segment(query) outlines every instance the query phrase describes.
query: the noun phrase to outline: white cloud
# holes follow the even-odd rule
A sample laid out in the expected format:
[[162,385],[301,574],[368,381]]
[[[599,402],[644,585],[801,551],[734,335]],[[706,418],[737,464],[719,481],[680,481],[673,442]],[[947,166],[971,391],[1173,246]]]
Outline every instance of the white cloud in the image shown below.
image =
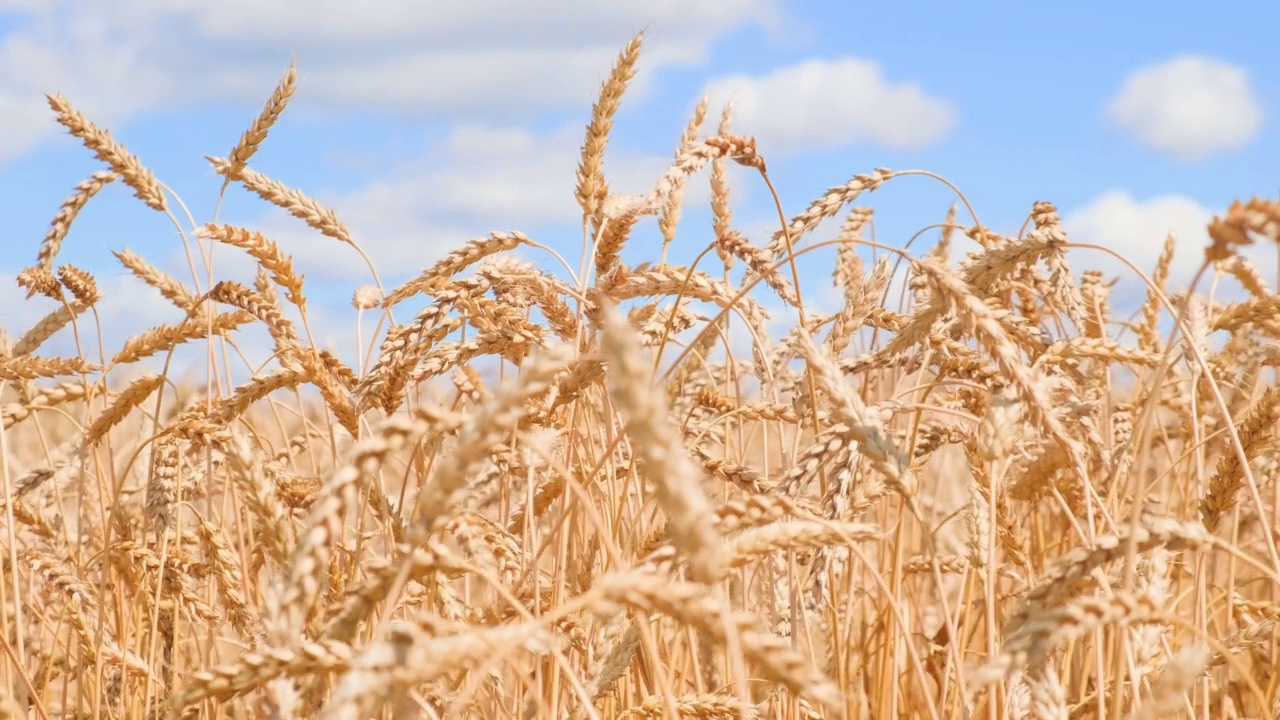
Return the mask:
[[[1173,232],[1177,242],[1171,274],[1171,283],[1175,288],[1190,279],[1203,261],[1203,249],[1208,241],[1206,227],[1212,212],[1188,197],[1168,194],[1140,201],[1125,191],[1113,190],[1099,196],[1063,219],[1070,241],[1101,245],[1123,256],[1148,275],[1154,270],[1168,233]],[[1114,257],[1095,251],[1081,250],[1073,263],[1078,271],[1093,267],[1124,278],[1135,278],[1132,272]]]
[[1218,60],[1197,56],[1181,56],[1163,63],[1143,67],[1130,74],[1107,108],[1110,118],[1147,147],[1182,160],[1200,160],[1219,153],[1243,147],[1253,139],[1262,123],[1262,110],[1246,72],[1240,68]]
[[0,137],[0,162],[29,150],[56,131],[42,95],[61,91],[93,120],[106,126],[140,112],[216,100],[261,102],[289,60],[298,59],[300,92],[293,107],[394,112],[423,118],[502,117],[513,107],[532,111],[589,105],[623,44],[639,29],[649,31],[634,90],[642,94],[647,76],[661,66],[699,62],[719,35],[747,24],[773,24],[775,0],[677,0],[621,5],[606,0],[506,3],[495,0],[453,5],[392,0],[354,4],[329,0],[197,2],[193,0],[152,0],[126,5],[75,4],[65,1],[14,6],[27,17],[0,40],[0,114],[6,118],[6,133]]
[[50,37],[53,19],[11,32],[0,41],[0,114],[6,118],[6,132],[0,138],[0,163],[28,150],[50,135],[63,131],[55,122],[44,95],[64,94],[82,111],[92,110],[89,116],[96,123],[106,126],[139,110],[154,106],[178,87],[180,79],[176,73],[162,71],[158,63],[145,63],[126,39],[110,38],[105,26],[86,15],[57,20],[57,40]]
[[709,82],[704,92],[719,106],[730,100],[734,108],[733,126],[739,131],[756,137],[766,158],[769,153],[840,146],[860,142],[905,150],[917,149],[938,140],[953,124],[956,112],[950,102],[927,93],[916,83],[888,81],[877,63],[854,58],[826,60],[813,59],[759,76],[734,75]]
[[[1177,195],[1166,195],[1140,200],[1123,191],[1115,190],[1103,194],[1065,217],[1064,224],[1070,241],[1102,245],[1123,256],[1150,277],[1156,266],[1167,235],[1173,233],[1176,243],[1167,291],[1176,292],[1186,289],[1204,260],[1204,248],[1210,243],[1206,228],[1214,212],[1188,197]],[[1135,298],[1145,296],[1146,288],[1132,271],[1115,257],[1095,250],[1074,250],[1071,256],[1073,270],[1099,269],[1108,276],[1121,278],[1121,291]],[[1241,254],[1264,269],[1274,262],[1274,247],[1255,244],[1241,248]],[[1240,290],[1233,280],[1225,280],[1214,294],[1225,298]],[[1211,269],[1200,281],[1196,291],[1203,293],[1209,291],[1212,274]]]
[[493,46],[517,39],[517,45],[539,45],[546,47],[580,43],[583,28],[592,28],[600,35],[630,34],[650,24],[666,35],[693,37],[701,32],[667,23],[677,19],[717,33],[744,20],[767,22],[775,18],[773,3],[754,0],[739,2],[728,0],[660,0],[640,5],[614,3],[607,0],[545,0],[535,3],[510,3],[505,0],[479,0],[463,4],[423,3],[412,0],[378,0],[357,5],[341,0],[290,0],[265,4],[256,0],[230,0],[211,4],[198,0],[149,0],[138,4],[138,15],[165,12],[191,19],[201,34],[221,41],[287,39],[310,45],[323,45],[335,42],[369,44],[424,41],[456,47],[466,46],[476,37],[488,37]]

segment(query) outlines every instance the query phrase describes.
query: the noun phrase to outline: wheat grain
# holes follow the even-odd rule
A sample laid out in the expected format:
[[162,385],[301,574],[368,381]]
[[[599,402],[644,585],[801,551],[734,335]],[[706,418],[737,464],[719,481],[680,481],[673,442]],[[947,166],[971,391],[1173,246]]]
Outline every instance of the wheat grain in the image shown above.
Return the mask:
[[295,90],[296,68],[292,62],[261,112],[228,155],[228,167],[226,173],[227,180],[238,180],[244,168],[266,138],[269,131],[283,113]]
[[95,153],[99,160],[109,165],[148,207],[161,212],[167,211],[167,204],[161,187],[151,171],[145,168],[138,158],[113,139],[109,133],[90,122],[69,103],[66,98],[60,95],[47,96],[48,103],[57,115],[58,121]]
[[584,213],[584,220],[589,220],[598,225],[598,213],[608,192],[606,181],[603,172],[603,158],[613,123],[613,119],[628,84],[634,76],[643,40],[643,34],[637,34],[621,52],[608,78],[602,83],[599,98],[593,107],[577,171],[577,184],[574,195]]

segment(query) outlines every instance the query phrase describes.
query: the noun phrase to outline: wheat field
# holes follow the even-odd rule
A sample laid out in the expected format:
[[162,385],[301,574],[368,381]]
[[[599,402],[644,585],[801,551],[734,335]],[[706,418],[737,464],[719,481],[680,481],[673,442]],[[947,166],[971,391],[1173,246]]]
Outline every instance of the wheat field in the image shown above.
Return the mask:
[[[734,229],[728,169],[737,164],[770,189],[766,149],[699,104],[665,173],[645,196],[611,194],[603,160],[616,113],[642,58],[640,35],[621,51],[590,114],[576,177],[584,254],[574,262],[516,230],[479,236],[398,287],[362,286],[351,295],[367,335],[352,364],[314,342],[302,275],[278,245],[254,229],[195,219],[145,164],[61,96],[48,97],[55,119],[104,164],[63,202],[18,285],[58,308],[0,346],[2,718],[496,718],[598,720],[657,718],[1280,718],[1280,555],[1277,551],[1280,299],[1239,247],[1280,238],[1280,201],[1237,201],[1211,222],[1209,248],[1166,243],[1157,268],[1127,267],[1147,296],[1138,314],[1112,314],[1110,276],[1073,267],[1081,257],[1050,202],[1036,202],[1016,237],[979,226],[963,194],[947,216],[922,221],[941,239],[919,254],[869,240],[873,191],[909,173],[876,168],[831,189],[760,239]],[[89,346],[73,358],[41,350],[58,332],[95,325],[98,283],[59,252],[78,212],[111,182],[170,220],[194,259],[213,247],[252,258],[257,279],[240,283],[193,264],[190,279],[176,279],[127,249],[114,254],[135,280],[159,291],[186,319],[142,332],[103,356]],[[339,216],[304,193],[253,170],[250,162],[295,92],[292,66],[228,156],[208,158],[225,194],[238,185],[334,242],[364,254]],[[709,181],[715,238],[689,265],[668,264],[687,187]],[[841,306],[821,314],[810,301],[827,278],[800,277],[798,256],[828,256]],[[264,328],[272,346],[252,377],[231,381],[238,336]],[[167,375],[175,350],[208,347],[208,383],[184,383]],[[1202,270],[1188,287],[1168,287],[1174,254],[1203,253]],[[629,250],[651,260],[625,265],[623,247],[646,224],[663,242]],[[1225,303],[1201,288],[1234,281],[1245,299]],[[826,219],[843,219],[833,238],[815,232]]]

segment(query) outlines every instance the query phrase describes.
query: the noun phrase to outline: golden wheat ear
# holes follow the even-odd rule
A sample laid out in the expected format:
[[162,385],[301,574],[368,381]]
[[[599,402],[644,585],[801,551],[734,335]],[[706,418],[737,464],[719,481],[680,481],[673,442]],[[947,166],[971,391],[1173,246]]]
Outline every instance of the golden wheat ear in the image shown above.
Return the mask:
[[263,109],[228,155],[227,166],[224,175],[228,181],[239,180],[246,165],[265,140],[270,130],[284,112],[295,91],[296,74],[296,65],[291,63]]
[[[168,209],[162,188],[152,172],[143,165],[140,160],[112,138],[109,132],[90,122],[61,95],[46,96],[49,104],[57,116],[57,120],[74,136],[80,139],[87,148],[94,151],[97,158],[108,165],[135,192],[135,196],[152,209],[163,212]],[[89,191],[88,187],[81,191],[85,202],[96,190]],[[97,184],[105,183],[107,178],[101,177]]]

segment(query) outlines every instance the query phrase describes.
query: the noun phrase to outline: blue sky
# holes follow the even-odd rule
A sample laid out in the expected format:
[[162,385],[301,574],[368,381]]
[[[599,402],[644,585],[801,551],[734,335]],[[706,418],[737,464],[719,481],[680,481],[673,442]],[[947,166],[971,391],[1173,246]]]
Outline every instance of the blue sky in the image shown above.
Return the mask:
[[[7,229],[0,274],[9,279],[32,262],[48,223],[71,188],[101,166],[56,124],[42,95],[58,92],[112,133],[182,197],[200,223],[210,220],[220,183],[202,156],[227,154],[293,59],[299,64],[298,93],[251,166],[334,207],[378,264],[385,283],[397,284],[465,240],[495,230],[518,229],[566,254],[576,269],[581,239],[572,194],[577,151],[600,82],[633,32],[647,30],[639,75],[617,118],[605,170],[618,192],[643,193],[666,170],[696,100],[712,92],[711,129],[725,97],[735,99],[734,132],[756,136],[789,217],[827,189],[878,167],[935,171],[960,187],[986,226],[1013,234],[1037,199],[1057,204],[1074,241],[1103,243],[1150,270],[1168,230],[1180,237],[1178,271],[1187,279],[1201,258],[1205,221],[1237,198],[1275,195],[1280,184],[1273,158],[1280,157],[1275,118],[1280,89],[1269,50],[1280,10],[1260,3],[779,3],[768,0],[676,0],[618,5],[608,2],[446,3],[229,0],[221,3],[151,0],[78,6],[33,0],[0,0],[0,111],[9,127],[0,141],[0,207]],[[128,247],[189,282],[181,243],[168,219],[143,207],[121,186],[108,188],[83,212],[58,258],[95,272],[111,292],[101,309],[109,342],[176,316],[118,265],[109,250]],[[350,337],[350,293],[370,278],[355,254],[233,186],[219,219],[262,230],[295,256],[295,266],[306,275],[318,323],[340,338]],[[900,246],[920,228],[941,221],[955,194],[934,180],[904,177],[861,199],[876,210],[876,238]],[[761,245],[776,226],[776,214],[758,175],[734,173],[735,223]],[[706,173],[693,180],[675,257],[683,260],[710,241]],[[16,335],[50,308],[3,283],[0,292],[0,326]],[[830,258],[814,256],[804,263],[807,287],[828,285]],[[626,257],[634,261],[657,256],[652,226],[638,234]],[[1128,275],[1107,257],[1081,251],[1072,264]],[[216,261],[231,274],[245,269],[233,249],[221,248]],[[1254,248],[1264,268],[1275,268],[1273,248]],[[834,223],[813,238],[832,237]]]

